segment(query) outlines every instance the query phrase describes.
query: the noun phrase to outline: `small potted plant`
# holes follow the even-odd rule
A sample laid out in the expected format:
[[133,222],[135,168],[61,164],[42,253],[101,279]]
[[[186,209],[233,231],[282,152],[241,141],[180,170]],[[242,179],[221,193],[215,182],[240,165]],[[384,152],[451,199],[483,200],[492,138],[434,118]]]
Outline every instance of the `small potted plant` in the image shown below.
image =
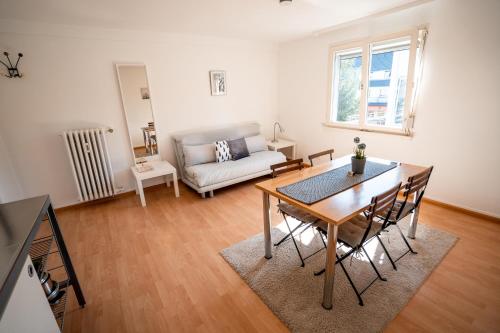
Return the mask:
[[360,143],[360,138],[355,136],[354,141],[355,144],[354,149],[354,156],[351,157],[351,162],[352,172],[355,174],[363,174],[364,172],[365,165],[366,161],[366,157],[365,154],[366,144],[362,143]]

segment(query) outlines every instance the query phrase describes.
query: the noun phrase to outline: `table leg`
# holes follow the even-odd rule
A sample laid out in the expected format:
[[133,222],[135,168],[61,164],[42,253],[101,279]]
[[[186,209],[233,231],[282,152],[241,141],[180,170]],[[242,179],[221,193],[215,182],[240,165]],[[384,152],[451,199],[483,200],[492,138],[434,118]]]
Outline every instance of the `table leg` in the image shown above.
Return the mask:
[[179,191],[178,184],[177,173],[175,172],[173,172],[172,177],[174,179],[172,179],[174,186],[175,196],[178,197],[179,197]]
[[137,189],[139,193],[142,206],[145,207],[146,207],[146,203],[145,199],[144,192],[141,180],[137,179]]
[[[416,231],[418,223],[419,209],[420,205],[418,205],[411,215],[410,220],[410,225],[408,231],[407,236],[412,239],[415,239]],[[413,202],[416,203],[417,199],[420,195],[421,191],[417,191],[414,195]]]
[[272,246],[271,231],[270,200],[269,195],[268,193],[263,191],[263,217],[264,229],[265,251],[265,258],[267,259],[271,259],[272,257]]
[[164,178],[165,182],[168,188],[169,186],[170,188],[170,180],[168,175],[165,175]]
[[337,240],[338,226],[328,222],[327,243],[327,254],[325,268],[325,275],[323,295],[323,301],[322,306],[328,310],[332,309],[332,304],[334,281],[335,272],[336,252]]

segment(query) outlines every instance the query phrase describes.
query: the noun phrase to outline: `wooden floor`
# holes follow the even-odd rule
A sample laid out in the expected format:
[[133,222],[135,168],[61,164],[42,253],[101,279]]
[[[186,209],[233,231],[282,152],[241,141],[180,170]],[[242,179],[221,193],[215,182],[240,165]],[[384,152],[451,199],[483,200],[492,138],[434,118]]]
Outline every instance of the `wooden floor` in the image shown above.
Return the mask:
[[[158,187],[146,192],[147,208],[140,207],[139,198],[133,195],[104,203],[57,212],[63,233],[87,299],[87,307],[78,309],[75,299],[71,296],[64,332],[287,332],[286,328],[219,255],[220,250],[262,231],[261,193],[248,182],[218,191],[214,198],[203,200],[191,190],[181,185],[181,198],[175,199],[172,188]],[[420,222],[457,235],[460,240],[400,314],[387,326],[387,332],[425,331],[430,332],[458,331],[463,332],[500,332],[500,224],[473,217],[425,203],[421,209]],[[275,214],[273,224],[279,223],[280,219]]]

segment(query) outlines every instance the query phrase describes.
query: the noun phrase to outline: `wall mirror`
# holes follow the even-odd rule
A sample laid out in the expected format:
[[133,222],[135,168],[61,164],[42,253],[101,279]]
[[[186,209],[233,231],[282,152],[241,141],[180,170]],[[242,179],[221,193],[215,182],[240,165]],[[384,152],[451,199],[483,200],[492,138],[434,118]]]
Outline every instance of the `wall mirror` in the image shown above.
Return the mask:
[[136,164],[138,162],[159,159],[159,154],[155,122],[152,109],[150,88],[145,64],[117,64],[116,66],[125,117],[127,122],[131,145]]

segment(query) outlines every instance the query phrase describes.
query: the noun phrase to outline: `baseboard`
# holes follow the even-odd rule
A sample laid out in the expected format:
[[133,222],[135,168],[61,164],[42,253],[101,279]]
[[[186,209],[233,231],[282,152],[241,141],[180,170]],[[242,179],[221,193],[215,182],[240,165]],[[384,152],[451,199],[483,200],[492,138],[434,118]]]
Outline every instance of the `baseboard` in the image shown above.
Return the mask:
[[440,201],[428,198],[427,197],[423,197],[423,202],[437,206],[445,208],[452,210],[472,216],[482,218],[491,221],[495,222],[500,223],[500,217],[498,217],[487,214],[469,209],[454,205]]
[[96,204],[112,201],[117,199],[135,194],[135,190],[129,190],[112,196],[100,199],[83,202],[72,204],[62,207],[56,208],[54,209],[56,213],[76,208],[79,208]]
[[[107,202],[112,201],[121,198],[133,195],[136,195],[135,190],[126,190],[126,191],[116,194],[116,195],[100,199],[84,202],[79,203],[71,204],[67,206],[56,208],[54,209],[56,213],[59,212],[71,209],[84,207],[86,206]],[[149,186],[144,188],[144,192],[147,192],[154,189],[162,186],[166,186],[165,183],[161,183],[155,185]]]

